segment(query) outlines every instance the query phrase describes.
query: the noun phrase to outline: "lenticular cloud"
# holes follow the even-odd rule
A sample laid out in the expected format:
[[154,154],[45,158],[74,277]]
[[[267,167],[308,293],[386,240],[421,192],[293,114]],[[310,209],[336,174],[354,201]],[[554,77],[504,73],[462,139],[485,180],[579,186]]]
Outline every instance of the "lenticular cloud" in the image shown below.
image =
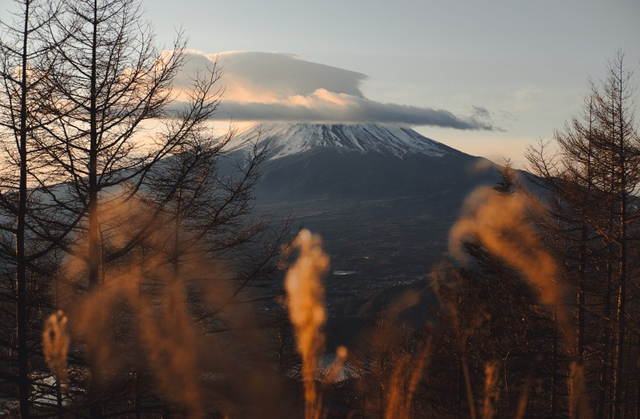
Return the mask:
[[224,89],[224,96],[215,118],[223,120],[250,121],[330,122],[339,123],[380,123],[434,126],[465,130],[499,130],[492,122],[490,113],[486,109],[469,116],[458,116],[448,110],[379,102],[367,99],[359,88],[367,76],[361,73],[317,63],[306,61],[295,55],[279,53],[251,52],[230,52],[218,54],[207,54],[189,50],[187,64],[175,80],[174,86],[180,99],[180,90],[188,87],[197,73],[211,66],[217,61],[224,71],[220,82]]

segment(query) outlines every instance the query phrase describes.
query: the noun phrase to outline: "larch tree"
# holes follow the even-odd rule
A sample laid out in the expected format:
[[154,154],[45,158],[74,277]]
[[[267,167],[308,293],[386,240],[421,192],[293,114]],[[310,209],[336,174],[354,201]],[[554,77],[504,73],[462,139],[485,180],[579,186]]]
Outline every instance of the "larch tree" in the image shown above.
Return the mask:
[[29,307],[29,293],[28,278],[29,267],[40,257],[47,253],[48,249],[36,251],[33,247],[29,248],[28,238],[33,235],[29,221],[30,204],[29,187],[33,182],[33,173],[38,165],[33,163],[37,158],[38,148],[33,141],[33,132],[47,123],[46,119],[34,117],[41,109],[42,102],[38,99],[44,94],[44,75],[50,69],[43,65],[45,55],[50,54],[55,45],[46,38],[45,32],[48,25],[58,12],[54,4],[35,0],[16,0],[16,10],[12,23],[2,22],[2,33],[0,37],[0,74],[2,78],[2,87],[0,91],[0,130],[4,153],[2,157],[3,168],[0,186],[0,206],[3,212],[0,227],[3,233],[0,249],[4,268],[15,272],[15,286],[11,287],[15,306],[15,330],[17,338],[17,382],[20,418],[30,418],[31,393],[30,372],[30,359],[34,355],[33,344],[29,343],[30,334]]
[[554,156],[545,152],[546,145],[529,149],[528,158],[532,172],[539,176],[541,186],[547,191],[551,218],[555,225],[546,225],[545,231],[555,237],[555,250],[565,263],[565,274],[576,293],[576,346],[578,359],[586,365],[589,384],[599,384],[595,406],[598,418],[621,418],[639,411],[630,407],[636,398],[629,377],[631,365],[626,351],[632,348],[628,340],[631,332],[628,327],[630,290],[632,284],[637,284],[637,266],[631,262],[638,249],[635,243],[639,216],[635,202],[640,180],[640,139],[634,117],[633,90],[630,84],[631,74],[626,68],[623,54],[619,52],[609,64],[607,78],[598,84],[592,83],[581,115],[555,134],[558,152]]
[[629,394],[622,394],[628,386],[627,382],[628,366],[625,356],[628,334],[628,298],[633,272],[631,263],[632,259],[634,228],[637,224],[639,214],[633,202],[633,198],[640,183],[640,140],[634,118],[633,91],[630,85],[631,73],[625,68],[624,55],[620,52],[609,65],[608,77],[602,84],[602,91],[596,91],[594,95],[597,101],[597,117],[603,131],[602,139],[605,143],[605,149],[610,158],[603,161],[610,174],[612,198],[613,227],[611,239],[617,247],[617,293],[614,297],[615,338],[613,368],[613,398],[612,403],[614,419],[620,419],[627,408],[625,404],[629,402]]
[[[288,232],[287,223],[278,232],[270,228],[271,218],[252,215],[252,194],[266,150],[254,148],[253,153],[237,158],[234,173],[218,170],[229,138],[218,139],[208,123],[217,106],[221,91],[217,86],[221,71],[214,65],[197,73],[190,88],[173,91],[172,82],[185,61],[185,39],[180,33],[171,49],[162,51],[155,46],[151,26],[143,20],[138,0],[93,0],[86,2],[59,0],[54,14],[52,1],[43,1],[41,18],[33,19],[34,1],[23,0],[16,25],[6,27],[14,38],[2,37],[2,131],[9,171],[1,186],[3,268],[17,279],[15,291],[7,280],[8,298],[17,308],[18,389],[22,417],[28,417],[32,401],[31,411],[42,415],[51,410],[53,399],[55,415],[88,413],[93,418],[135,412],[170,413],[172,404],[181,409],[191,395],[179,386],[185,397],[172,398],[162,386],[173,388],[184,380],[153,376],[138,361],[146,357],[171,357],[175,354],[151,346],[145,334],[170,332],[163,320],[192,334],[228,331],[230,326],[211,320],[235,302],[266,299],[265,292],[249,296],[245,291],[271,274]],[[73,335],[64,395],[56,371],[54,387],[42,360],[30,372],[29,353],[41,350],[38,333],[44,319],[32,329],[33,344],[28,349],[24,339],[30,326],[24,323],[27,308],[45,312],[58,308],[66,310]],[[186,286],[209,281],[217,262],[223,261],[232,282],[219,292],[217,312],[197,307],[203,296],[169,294],[163,282],[171,276]],[[27,296],[25,266],[43,277],[33,281],[46,304],[31,307]],[[105,353],[112,349],[135,352],[117,357],[118,369]],[[186,334],[176,331],[175,336],[161,336],[161,341],[172,344]],[[37,384],[39,394],[30,396],[30,384]],[[190,410],[196,418],[200,410],[193,402]],[[200,271],[192,260],[203,260]],[[2,327],[7,324],[3,304]],[[186,377],[175,367],[176,377]]]
[[[139,2],[132,0],[95,0],[87,2],[62,1],[62,12],[47,25],[48,35],[53,47],[42,63],[49,68],[43,81],[48,95],[40,97],[43,110],[36,115],[46,121],[35,134],[38,145],[44,153],[41,161],[48,169],[46,176],[37,178],[38,185],[45,195],[44,204],[48,206],[48,214],[37,221],[46,227],[40,239],[55,242],[79,268],[75,270],[82,278],[65,278],[73,283],[76,291],[100,293],[108,266],[115,263],[144,238],[152,223],[138,226],[138,231],[113,247],[112,224],[122,221],[117,217],[110,219],[107,207],[134,199],[155,164],[175,151],[205,123],[215,110],[218,90],[214,88],[217,78],[215,68],[195,80],[187,103],[177,110],[169,110],[167,105],[175,98],[172,94],[172,81],[184,62],[185,41],[180,33],[169,51],[160,51],[155,45],[150,24],[143,20]],[[104,413],[102,366],[98,355],[101,349],[89,341],[89,366],[88,401],[91,418],[101,418]]]

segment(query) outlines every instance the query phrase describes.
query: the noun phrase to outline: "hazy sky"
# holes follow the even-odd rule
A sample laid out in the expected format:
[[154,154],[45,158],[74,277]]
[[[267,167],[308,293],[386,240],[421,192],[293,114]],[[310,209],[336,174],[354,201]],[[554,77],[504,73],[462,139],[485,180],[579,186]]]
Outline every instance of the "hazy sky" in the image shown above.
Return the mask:
[[[424,135],[470,153],[500,160],[502,155],[521,162],[523,147],[549,137],[569,118],[580,111],[583,96],[588,90],[588,76],[596,80],[605,77],[606,63],[620,49],[624,51],[629,68],[635,70],[634,83],[640,84],[640,0],[441,0],[326,0],[320,1],[292,0],[143,0],[146,16],[154,24],[158,42],[170,46],[176,28],[182,27],[190,39],[189,47],[203,54],[193,54],[197,61],[225,51],[268,52],[278,54],[225,54],[221,61],[227,68],[226,112],[239,112],[246,117],[291,112],[296,120],[307,116],[300,106],[314,110],[316,120],[331,112],[332,103],[338,106],[337,114],[357,120],[369,120],[388,117],[386,122],[403,121],[411,124]],[[0,11],[9,7],[9,0],[0,0]]]
[[472,116],[478,107],[488,110],[494,125],[505,131],[473,131],[423,126],[415,127],[424,135],[474,154],[480,154],[499,160],[501,155],[521,160],[523,146],[547,138],[581,107],[582,97],[588,90],[588,75],[597,80],[604,77],[607,61],[620,49],[624,50],[629,67],[635,70],[635,84],[640,84],[640,0],[470,0],[460,1],[394,0],[325,0],[321,1],[281,0],[272,1],[256,0],[215,1],[195,0],[148,0],[145,4],[150,19],[154,21],[159,40],[169,44],[174,27],[182,26],[190,37],[189,48],[209,53],[228,51],[278,52],[298,55],[302,59],[364,74],[360,90],[366,98],[378,102],[445,110],[462,117]]

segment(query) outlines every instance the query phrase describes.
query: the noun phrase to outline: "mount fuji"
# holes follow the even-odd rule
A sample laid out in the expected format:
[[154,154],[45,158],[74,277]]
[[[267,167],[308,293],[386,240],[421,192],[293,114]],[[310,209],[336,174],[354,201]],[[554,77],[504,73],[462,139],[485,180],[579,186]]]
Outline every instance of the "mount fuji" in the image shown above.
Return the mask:
[[234,140],[235,148],[241,147],[249,139],[258,134],[261,144],[269,143],[270,154],[268,160],[272,160],[297,154],[317,148],[334,149],[343,153],[354,152],[364,154],[375,153],[402,158],[407,155],[414,154],[420,154],[433,157],[439,157],[456,151],[423,136],[413,130],[401,127],[372,124],[351,125],[337,124],[321,124],[303,123],[297,124],[275,123],[269,123],[250,128],[237,136]]
[[[480,184],[495,181],[495,166],[485,159],[471,156],[423,136],[409,128],[374,124],[354,125],[301,123],[303,124],[267,123],[247,130],[238,134],[229,145],[229,151],[241,152],[257,141],[258,147],[266,147],[268,151],[267,157],[261,168],[262,176],[256,192],[259,203],[288,203],[310,201],[328,201],[337,204],[341,201],[384,200],[395,198],[414,198],[418,197],[462,203],[464,196]],[[488,173],[479,168],[493,167]]]
[[302,123],[265,123],[236,134],[228,145],[229,156],[233,159],[252,149],[254,144],[266,147],[268,153],[260,168],[261,176],[255,191],[257,210],[280,214],[290,214],[295,227],[301,225],[322,236],[325,248],[330,255],[334,280],[345,281],[343,274],[355,272],[360,287],[368,280],[372,288],[413,281],[428,273],[432,263],[440,260],[446,249],[449,229],[456,220],[467,195],[480,185],[495,185],[498,180],[498,166],[481,157],[474,157],[427,138],[409,128],[374,124],[354,125]]

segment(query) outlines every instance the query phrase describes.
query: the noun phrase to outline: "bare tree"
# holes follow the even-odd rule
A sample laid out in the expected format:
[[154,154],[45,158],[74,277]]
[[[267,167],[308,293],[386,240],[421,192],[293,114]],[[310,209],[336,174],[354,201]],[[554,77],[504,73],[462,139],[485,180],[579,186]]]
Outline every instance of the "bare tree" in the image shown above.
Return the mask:
[[[61,14],[55,16],[46,27],[54,48],[43,57],[45,94],[39,97],[43,107],[37,114],[39,125],[35,135],[43,154],[40,163],[48,168],[36,178],[40,193],[47,195],[42,202],[48,213],[34,221],[42,226],[39,239],[48,241],[66,252],[69,258],[84,266],[81,271],[86,281],[77,282],[78,286],[90,292],[99,292],[107,264],[123,256],[139,241],[143,240],[150,225],[140,226],[140,230],[117,248],[109,247],[110,224],[118,221],[110,218],[104,208],[119,200],[129,200],[136,196],[153,166],[175,150],[196,132],[215,110],[218,90],[214,88],[219,73],[214,68],[195,81],[192,89],[187,93],[190,102],[171,112],[167,106],[173,98],[171,82],[184,61],[185,39],[180,33],[170,51],[160,51],[155,46],[150,25],[143,21],[139,3],[133,0],[95,0],[88,2],[63,1]],[[98,349],[89,347],[90,382],[88,387],[91,418],[103,417],[101,367],[95,355]],[[152,132],[147,124],[153,123],[161,126]]]
[[0,93],[0,125],[5,154],[3,158],[4,167],[0,194],[0,205],[3,211],[3,218],[0,228],[10,236],[2,244],[3,261],[10,266],[15,266],[15,294],[19,401],[21,418],[28,418],[30,413],[30,373],[29,360],[31,356],[28,340],[29,330],[27,271],[30,264],[44,253],[32,250],[30,255],[27,240],[29,234],[28,227],[30,168],[37,150],[30,139],[33,132],[47,122],[43,119],[38,120],[33,116],[39,112],[41,103],[37,97],[42,95],[44,75],[47,71],[47,67],[42,66],[44,55],[50,53],[54,46],[42,33],[58,12],[52,2],[40,2],[32,0],[15,1],[17,8],[12,24],[2,22],[2,34],[0,38],[0,74],[2,78],[2,89]]
[[[565,262],[565,271],[576,291],[576,304],[577,354],[580,360],[589,362],[590,381],[600,383],[600,390],[597,404],[598,418],[621,418],[628,409],[631,398],[628,376],[629,365],[624,351],[629,348],[628,311],[629,288],[631,281],[638,281],[630,255],[637,251],[634,238],[637,233],[638,215],[634,197],[640,184],[640,140],[634,118],[633,91],[630,85],[631,73],[625,69],[624,54],[619,52],[608,66],[608,77],[598,84],[591,82],[591,90],[585,101],[583,113],[554,136],[559,152],[555,155],[546,154],[543,145],[538,149],[530,148],[528,157],[533,172],[541,177],[540,185],[549,192],[550,208],[555,225],[546,226],[555,238],[555,250]],[[592,356],[587,360],[585,354],[599,352],[598,362]]]

